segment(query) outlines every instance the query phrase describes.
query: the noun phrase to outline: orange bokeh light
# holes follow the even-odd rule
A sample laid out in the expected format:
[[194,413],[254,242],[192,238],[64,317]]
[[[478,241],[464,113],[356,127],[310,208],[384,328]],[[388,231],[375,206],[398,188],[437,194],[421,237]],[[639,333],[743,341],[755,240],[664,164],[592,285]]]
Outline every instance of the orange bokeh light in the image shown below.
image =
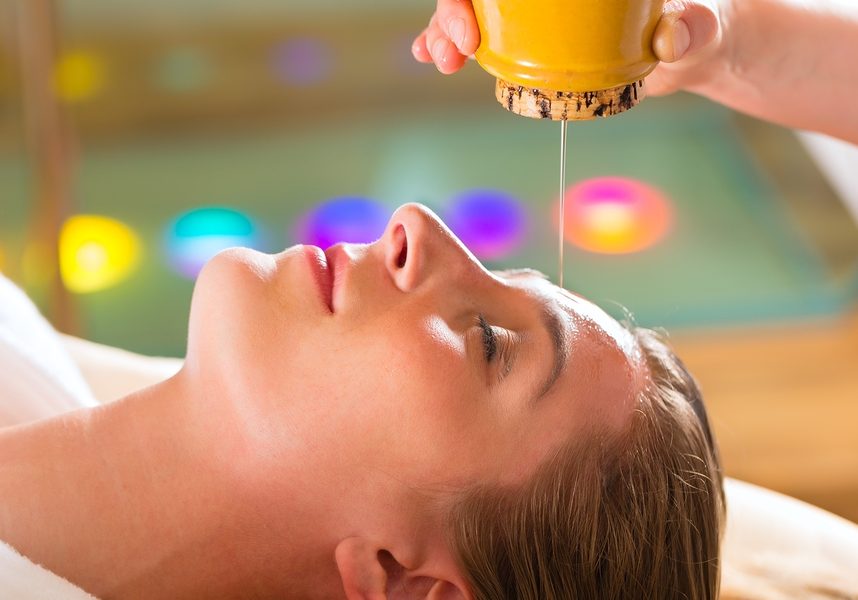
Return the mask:
[[[650,247],[664,238],[673,223],[673,212],[670,202],[661,191],[640,181],[621,177],[600,177],[579,182],[566,190],[564,237],[567,242],[590,252],[608,254],[622,254],[638,252]],[[555,205],[555,225],[559,219],[559,200]]]

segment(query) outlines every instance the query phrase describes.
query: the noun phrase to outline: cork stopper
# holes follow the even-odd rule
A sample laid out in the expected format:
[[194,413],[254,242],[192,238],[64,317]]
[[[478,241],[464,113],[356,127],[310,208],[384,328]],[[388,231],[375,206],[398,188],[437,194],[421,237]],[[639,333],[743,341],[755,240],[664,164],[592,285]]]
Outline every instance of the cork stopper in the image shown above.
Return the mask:
[[506,109],[516,114],[532,118],[558,120],[590,120],[599,117],[607,117],[625,112],[640,103],[645,98],[645,86],[643,80],[612,88],[597,91],[575,92],[556,91],[532,88],[497,79],[496,86],[496,98]]

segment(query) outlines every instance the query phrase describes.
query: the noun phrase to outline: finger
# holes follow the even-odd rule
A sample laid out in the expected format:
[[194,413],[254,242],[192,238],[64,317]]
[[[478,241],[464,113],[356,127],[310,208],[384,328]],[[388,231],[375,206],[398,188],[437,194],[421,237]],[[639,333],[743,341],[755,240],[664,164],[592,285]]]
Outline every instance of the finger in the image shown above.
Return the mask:
[[456,47],[447,37],[438,24],[437,19],[433,18],[426,32],[426,45],[434,63],[439,71],[444,74],[450,74],[459,70],[464,65],[465,57],[461,55]]
[[449,40],[444,37],[439,37],[432,49],[433,60],[438,70],[444,74],[451,74],[460,70],[468,58],[459,53],[457,49]]
[[720,36],[720,23],[716,7],[706,0],[672,0],[665,5],[664,13],[657,26],[653,39],[653,50],[659,60],[669,63],[691,56],[712,45]]
[[471,0],[438,0],[435,16],[436,21],[449,40],[454,44],[460,53],[466,56],[473,54],[478,48],[480,41],[480,34]]
[[426,43],[426,30],[425,30],[419,34],[412,45],[412,54],[416,60],[422,63],[429,63],[433,62]]

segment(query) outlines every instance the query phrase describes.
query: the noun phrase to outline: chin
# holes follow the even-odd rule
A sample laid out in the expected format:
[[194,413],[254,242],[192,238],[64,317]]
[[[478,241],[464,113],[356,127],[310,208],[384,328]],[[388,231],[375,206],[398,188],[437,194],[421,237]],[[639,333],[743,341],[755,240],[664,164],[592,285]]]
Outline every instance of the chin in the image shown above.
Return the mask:
[[244,247],[232,247],[219,252],[205,264],[198,278],[198,283],[204,278],[211,278],[251,276],[264,279],[269,278],[276,265],[274,256]]
[[211,294],[219,298],[253,289],[257,294],[260,286],[265,285],[272,279],[276,266],[275,257],[248,248],[240,247],[232,247],[218,253],[205,264],[196,281],[194,291],[194,296]]
[[265,297],[268,284],[276,267],[273,257],[248,248],[236,247],[221,251],[206,263],[200,272],[195,283],[190,308],[187,355],[189,359],[215,348],[223,348],[236,342],[236,335],[248,325],[243,320],[259,312],[260,303]]

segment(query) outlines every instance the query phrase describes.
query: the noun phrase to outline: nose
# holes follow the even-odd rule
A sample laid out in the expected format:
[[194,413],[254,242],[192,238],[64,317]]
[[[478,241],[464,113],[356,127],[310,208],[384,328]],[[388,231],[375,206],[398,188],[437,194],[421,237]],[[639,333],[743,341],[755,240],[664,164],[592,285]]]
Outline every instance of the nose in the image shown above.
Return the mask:
[[384,250],[384,263],[395,285],[403,292],[411,292],[443,274],[444,280],[454,283],[462,277],[475,275],[490,276],[480,263],[440,219],[430,209],[418,204],[406,204],[395,211],[390,219],[381,240]]

